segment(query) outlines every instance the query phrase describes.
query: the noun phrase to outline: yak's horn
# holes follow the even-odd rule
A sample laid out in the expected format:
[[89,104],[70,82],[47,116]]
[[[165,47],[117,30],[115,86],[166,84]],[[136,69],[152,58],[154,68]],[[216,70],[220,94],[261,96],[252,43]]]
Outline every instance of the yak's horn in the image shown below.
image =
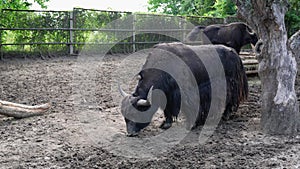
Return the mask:
[[118,89],[120,93],[123,97],[129,96],[130,95],[126,93],[121,87],[119,83],[118,84]]
[[40,105],[30,106],[22,104],[12,103],[13,102],[4,101],[0,100],[0,114],[12,117],[18,118],[22,118],[34,116],[41,115],[48,110],[51,106],[51,104],[49,103],[44,104]]
[[255,46],[254,50],[256,55],[260,55],[264,46],[264,44],[262,40],[263,39],[259,39]]
[[256,34],[248,25],[246,29],[246,31],[250,34],[248,35],[254,36]]

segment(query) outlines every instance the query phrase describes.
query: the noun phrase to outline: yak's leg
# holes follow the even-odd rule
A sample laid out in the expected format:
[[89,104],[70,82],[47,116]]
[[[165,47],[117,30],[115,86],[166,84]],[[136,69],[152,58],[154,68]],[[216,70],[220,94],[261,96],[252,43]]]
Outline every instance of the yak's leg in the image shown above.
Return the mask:
[[41,115],[49,109],[51,105],[48,103],[40,105],[32,106],[25,105],[21,104],[14,103],[0,100],[0,114],[16,118],[22,118],[34,116]]
[[227,103],[226,108],[223,114],[222,119],[226,121],[229,120],[230,116],[232,112],[232,104],[228,104]]
[[172,95],[168,97],[167,96],[167,101],[166,108],[164,110],[165,121],[161,124],[160,128],[165,129],[167,129],[171,127],[173,122],[173,117],[177,117],[180,111],[181,99],[180,99],[181,97],[178,86],[177,88],[172,91]]
[[165,121],[161,124],[160,128],[165,129],[167,129],[171,127],[172,125],[173,119],[171,110],[173,109],[166,107],[165,111],[164,109]]
[[180,106],[177,106],[181,104],[175,104],[171,106],[172,105],[167,104],[167,105],[164,111],[165,119],[165,121],[161,124],[160,128],[165,129],[167,129],[171,127],[172,126],[173,118],[173,117],[177,117],[179,113],[180,109]]
[[197,128],[199,126],[204,125],[206,118],[205,114],[209,113],[208,112],[204,112],[202,108],[202,106],[200,106],[199,109],[199,111],[195,122],[191,128],[191,130],[193,130]]

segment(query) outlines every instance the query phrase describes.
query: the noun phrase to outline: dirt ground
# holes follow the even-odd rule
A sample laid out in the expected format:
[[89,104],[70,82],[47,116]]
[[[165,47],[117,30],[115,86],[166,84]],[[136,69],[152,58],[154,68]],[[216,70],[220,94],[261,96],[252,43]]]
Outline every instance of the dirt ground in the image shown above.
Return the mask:
[[[300,168],[300,136],[291,138],[267,136],[260,131],[260,82],[258,78],[249,78],[250,93],[248,101],[241,105],[239,110],[226,122],[221,122],[212,135],[208,135],[208,139],[203,143],[195,141],[189,142],[185,138],[197,138],[197,133],[201,133],[201,129],[191,132],[183,130],[181,121],[176,122],[172,128],[166,131],[159,129],[159,124],[163,120],[161,112],[157,113],[152,124],[142,131],[139,137],[126,137],[125,123],[119,109],[118,96],[115,89],[115,80],[117,76],[122,76],[118,66],[127,55],[115,55],[104,58],[86,57],[82,59],[71,57],[52,58],[44,60],[38,59],[9,59],[0,62],[0,85],[1,99],[26,104],[38,104],[48,102],[52,102],[52,107],[45,115],[22,119],[16,119],[0,115],[0,168],[146,168],[290,168]],[[299,77],[296,84],[298,98],[300,93]]]

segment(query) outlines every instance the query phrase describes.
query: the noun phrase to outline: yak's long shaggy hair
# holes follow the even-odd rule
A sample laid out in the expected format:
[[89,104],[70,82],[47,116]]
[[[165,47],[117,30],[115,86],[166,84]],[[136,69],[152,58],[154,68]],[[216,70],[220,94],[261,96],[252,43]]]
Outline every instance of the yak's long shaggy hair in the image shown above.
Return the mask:
[[[190,69],[197,82],[200,99],[200,103],[194,103],[199,105],[199,110],[195,124],[191,127],[204,124],[211,106],[211,96],[212,98],[211,89],[211,80],[205,67],[201,60],[198,56],[205,55],[207,51],[213,50],[218,56],[224,68],[227,89],[226,92],[226,105],[224,113],[225,116],[229,116],[232,111],[237,111],[240,103],[247,99],[248,91],[248,86],[246,74],[241,60],[237,53],[231,48],[220,45],[212,45],[190,46],[180,43],[163,43],[155,46],[154,48],[169,52],[180,58]],[[156,69],[150,69],[155,65],[160,64],[163,58],[157,53],[150,53],[142,69],[139,73],[142,77],[137,86],[135,91],[131,97],[146,99],[149,90],[153,85],[153,89],[159,89],[163,91],[167,99],[167,103],[164,112],[167,119],[171,117],[177,117],[179,113],[181,105],[181,95],[187,95],[178,89],[179,87],[175,79],[166,72]],[[193,102],[193,96],[187,96],[189,97],[188,101],[184,100],[182,102],[188,106]],[[136,109],[140,109],[136,104],[131,102],[131,103]],[[197,49],[200,53],[195,53],[193,49]],[[187,77],[182,77],[181,81],[185,81]],[[123,109],[123,111],[131,111],[128,109]],[[181,69],[175,66],[174,69]],[[129,102],[123,102],[124,105]],[[122,105],[124,108],[128,106]]]

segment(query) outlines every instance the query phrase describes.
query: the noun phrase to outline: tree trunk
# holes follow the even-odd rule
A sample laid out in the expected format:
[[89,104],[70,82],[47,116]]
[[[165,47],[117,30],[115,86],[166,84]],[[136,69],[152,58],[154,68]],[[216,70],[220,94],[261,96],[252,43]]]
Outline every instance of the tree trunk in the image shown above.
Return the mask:
[[291,49],[294,56],[296,58],[297,64],[299,67],[300,57],[300,30],[298,30],[294,35],[293,34],[289,40],[289,44],[290,48]]
[[241,0],[237,0],[236,3],[238,7],[239,13],[256,31],[263,42],[263,46],[260,53],[257,57],[259,64],[259,74],[262,85],[262,111],[261,126],[263,131],[268,134],[281,134],[294,135],[300,127],[300,122],[299,107],[294,87],[295,85],[295,80],[297,72],[297,66],[295,58],[287,46],[287,34],[284,22],[284,18],[288,1],[264,0],[251,0],[247,1]]

